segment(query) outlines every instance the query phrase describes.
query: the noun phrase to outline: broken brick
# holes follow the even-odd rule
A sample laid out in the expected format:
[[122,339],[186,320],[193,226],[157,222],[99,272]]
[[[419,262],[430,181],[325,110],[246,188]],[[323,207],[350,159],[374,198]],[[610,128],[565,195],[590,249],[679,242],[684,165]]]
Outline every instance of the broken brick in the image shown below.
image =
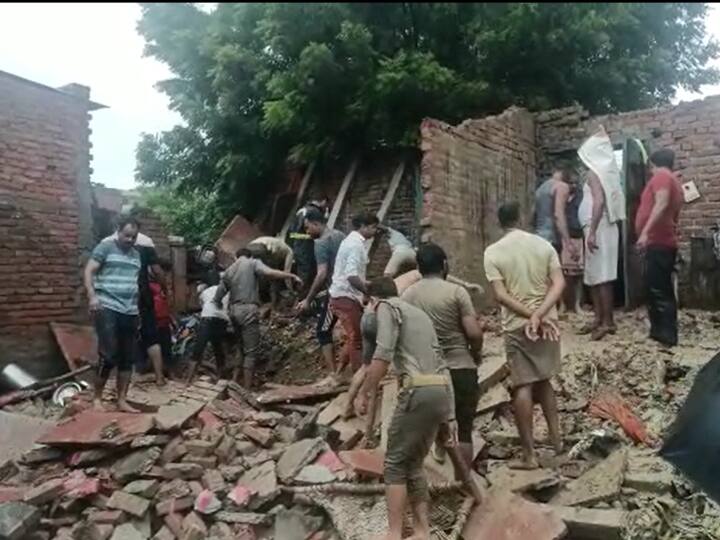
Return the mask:
[[210,469],[205,472],[202,477],[202,485],[208,490],[218,493],[224,493],[226,489],[225,479],[220,471],[216,469]]
[[152,540],[175,540],[176,537],[168,527],[164,525],[164,526],[160,528],[157,532],[152,538]]
[[315,462],[316,465],[320,465],[325,467],[332,472],[335,473],[339,472],[345,469],[345,466],[338,456],[334,451],[328,449],[322,453],[320,455]]
[[240,465],[220,465],[219,470],[222,475],[224,480],[228,482],[234,482],[245,472],[246,468]]
[[34,530],[40,521],[41,515],[40,510],[34,506],[21,502],[7,502],[0,505],[0,538],[8,540],[18,540],[28,533]]
[[262,525],[268,523],[269,519],[266,514],[231,512],[220,512],[215,515],[215,519],[222,522],[255,525]]
[[208,531],[206,526],[202,519],[194,512],[190,512],[184,519],[182,525],[182,531],[180,537],[181,540],[204,540],[207,536]]
[[627,461],[627,449],[619,449],[589,470],[581,476],[567,484],[558,494],[551,499],[552,504],[562,506],[589,505],[612,500],[620,493],[623,482],[625,469]]
[[[165,525],[175,536],[179,538],[182,533],[182,526],[183,520],[182,516],[176,513],[170,513],[164,516],[163,521]],[[191,503],[192,505],[192,498]]]
[[235,440],[231,437],[226,435],[223,436],[215,450],[215,454],[218,458],[221,463],[228,463],[236,456],[237,450],[235,444]]
[[97,494],[100,490],[100,480],[97,478],[89,478],[81,471],[74,471],[64,482],[64,497],[71,499],[79,499]]
[[185,441],[185,446],[189,454],[195,456],[206,456],[210,454],[215,450],[215,446],[212,442],[205,440],[199,439],[194,440],[189,440]]
[[59,460],[63,458],[64,452],[57,448],[45,446],[33,449],[25,453],[22,457],[22,462],[26,464],[34,464],[43,462]]
[[37,506],[40,506],[52,501],[60,496],[64,491],[64,482],[62,478],[57,478],[45,482],[27,491],[23,499],[26,503]]
[[203,490],[203,487],[201,483],[197,481],[191,481],[187,483],[190,488],[192,495],[195,496],[199,495]]
[[221,509],[222,505],[220,501],[212,491],[206,489],[200,492],[197,497],[194,504],[194,510],[204,515],[208,515],[213,514]]
[[123,489],[125,492],[145,498],[152,499],[157,493],[160,487],[158,480],[136,480],[126,485]]
[[111,540],[144,540],[148,537],[143,536],[131,523],[124,523],[115,529],[111,538]]
[[150,501],[141,497],[121,491],[115,491],[108,501],[108,508],[120,510],[137,517],[142,517],[147,511],[150,505]]
[[237,506],[240,508],[243,508],[247,506],[252,496],[252,492],[246,487],[241,485],[237,485],[236,487],[231,490],[227,497],[230,500]]
[[340,459],[349,467],[361,476],[366,476],[376,478],[382,478],[384,469],[384,453],[378,450],[373,450],[357,449],[359,450],[344,451],[339,454]]
[[79,522],[72,529],[72,538],[80,540],[108,540],[113,533],[113,525],[101,524],[91,522]]
[[214,414],[205,408],[198,414],[197,418],[201,423],[203,427],[203,431],[212,432],[218,431],[224,428],[224,423]]
[[88,520],[100,524],[117,525],[121,523],[123,519],[123,515],[122,511],[118,510],[104,510],[93,512],[89,515]]
[[275,470],[275,465],[273,461],[268,461],[257,467],[249,470],[242,476],[238,482],[238,486],[243,486],[253,493],[253,498],[251,502],[251,507],[257,507],[273,499],[279,494],[279,490]]
[[131,448],[141,448],[155,446],[164,446],[168,444],[171,439],[169,435],[165,434],[156,434],[154,435],[147,435],[139,437],[135,439],[131,442]]
[[203,467],[194,463],[172,463],[165,466],[166,477],[172,479],[176,478],[187,479],[197,479],[201,477],[204,471]]
[[204,469],[214,469],[217,465],[217,456],[213,455],[205,456],[200,456],[186,455],[183,459],[183,463],[197,464]]
[[264,447],[269,447],[273,439],[273,434],[271,430],[266,428],[255,427],[248,425],[243,425],[242,432],[245,436]]
[[98,449],[93,449],[75,452],[70,455],[67,460],[68,465],[72,467],[82,467],[96,463],[105,459],[112,455],[117,451],[114,449],[109,449],[102,448]]
[[155,511],[157,515],[162,516],[170,514],[183,512],[193,507],[195,499],[194,497],[190,495],[179,498],[174,498],[163,500],[155,505]]
[[160,456],[161,452],[159,448],[153,447],[136,451],[116,461],[112,468],[112,477],[119,482],[123,483],[134,477],[141,475],[151,469]]
[[626,524],[628,515],[625,511],[614,509],[593,509],[561,506],[552,508],[565,523],[572,538],[612,540],[621,540],[623,528]]
[[165,464],[174,462],[181,458],[187,453],[187,449],[184,444],[182,437],[178,436],[171,440],[165,447],[162,452],[161,461]]
[[190,489],[187,483],[180,479],[176,479],[161,485],[155,497],[156,500],[160,501],[173,498],[181,498],[190,495]]
[[285,483],[289,483],[300,471],[304,466],[309,464],[326,448],[326,444],[323,439],[318,438],[314,439],[305,439],[297,442],[291,445],[286,448],[277,464],[276,472],[280,480]]

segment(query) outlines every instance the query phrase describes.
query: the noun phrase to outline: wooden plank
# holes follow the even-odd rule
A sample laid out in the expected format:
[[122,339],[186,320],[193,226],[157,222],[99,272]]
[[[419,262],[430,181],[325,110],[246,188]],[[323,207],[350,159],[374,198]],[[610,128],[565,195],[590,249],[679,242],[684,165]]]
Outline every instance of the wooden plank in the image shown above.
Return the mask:
[[[394,199],[395,194],[398,188],[404,172],[405,166],[404,158],[398,165],[394,173],[379,210],[377,214],[378,218],[381,224],[384,220]],[[371,238],[367,244],[367,251],[369,254],[374,244],[375,238]]]
[[338,218],[348,192],[356,173],[359,163],[359,158],[355,158],[344,178],[339,192],[334,203],[327,225],[331,229],[335,227],[336,222]]
[[277,237],[284,240],[294,217],[303,199],[310,182],[317,161],[313,161],[306,170],[299,189],[296,195],[295,202],[292,207],[280,232]]

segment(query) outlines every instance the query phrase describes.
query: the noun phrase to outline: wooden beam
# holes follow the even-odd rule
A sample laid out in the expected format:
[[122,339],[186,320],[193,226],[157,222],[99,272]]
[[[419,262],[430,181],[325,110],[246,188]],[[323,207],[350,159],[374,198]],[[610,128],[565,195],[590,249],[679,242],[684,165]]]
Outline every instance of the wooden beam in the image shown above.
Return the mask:
[[332,229],[335,225],[338,218],[348,192],[356,173],[359,163],[359,158],[355,158],[344,178],[339,192],[337,196],[328,220],[327,226]]
[[[403,176],[405,167],[405,160],[403,159],[398,165],[394,173],[383,200],[380,208],[377,214],[380,224],[384,221],[387,214],[394,199],[395,195]],[[371,238],[367,244],[367,253],[369,253],[374,244],[375,238]]]
[[303,199],[310,182],[317,161],[313,161],[306,170],[304,175],[294,203],[290,211],[280,232],[277,237],[284,240],[287,234],[293,219]]

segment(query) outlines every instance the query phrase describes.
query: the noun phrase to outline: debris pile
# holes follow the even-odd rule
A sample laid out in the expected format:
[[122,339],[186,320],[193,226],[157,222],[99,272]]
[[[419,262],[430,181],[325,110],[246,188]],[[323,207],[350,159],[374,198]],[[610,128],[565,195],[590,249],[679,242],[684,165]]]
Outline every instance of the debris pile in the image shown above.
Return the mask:
[[[277,372],[287,385],[268,381],[259,392],[249,392],[233,382],[201,379],[189,387],[173,382],[160,390],[150,383],[134,382],[127,399],[141,414],[95,411],[81,398],[67,405],[58,425],[6,411],[3,421],[32,427],[37,444],[3,454],[5,462],[0,468],[0,538],[123,540],[128,539],[310,539],[364,540],[384,532],[387,518],[382,480],[383,458],[397,385],[393,380],[384,381],[373,440],[365,440],[366,419],[344,417],[347,401],[345,387],[326,381],[303,385],[300,365],[320,365],[310,331],[298,320],[277,318],[268,325],[267,350],[281,360]],[[705,314],[684,314],[681,327],[688,345],[668,354],[647,342],[637,314],[622,315],[617,335],[605,342],[589,343],[571,334],[574,319],[564,323],[563,369],[556,383],[568,457],[559,460],[542,445],[547,432],[539,410],[535,430],[542,469],[528,471],[511,469],[508,464],[519,452],[519,438],[512,419],[508,381],[500,334],[489,335],[479,377],[483,396],[478,406],[474,435],[476,482],[485,489],[485,502],[480,506],[454,476],[451,464],[428,457],[425,466],[433,497],[430,505],[433,539],[553,540],[558,539],[680,540],[720,538],[720,510],[658,458],[654,446],[674,417],[698,367],[711,356],[706,344],[717,343],[720,330]],[[322,370],[308,378],[322,380]]]

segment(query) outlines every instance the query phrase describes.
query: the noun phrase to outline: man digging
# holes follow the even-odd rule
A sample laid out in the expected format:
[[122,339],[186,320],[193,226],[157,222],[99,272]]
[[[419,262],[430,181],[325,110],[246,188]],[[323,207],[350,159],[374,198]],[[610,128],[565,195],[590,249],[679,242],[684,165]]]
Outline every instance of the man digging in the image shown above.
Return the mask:
[[436,335],[430,318],[421,310],[397,298],[397,289],[392,279],[386,277],[370,282],[367,293],[378,300],[377,311],[377,340],[374,354],[362,387],[354,403],[356,410],[361,414],[365,413],[370,395],[377,391],[378,384],[385,375],[391,362],[398,377],[401,389],[389,429],[384,471],[389,523],[389,529],[383,540],[401,540],[406,505],[409,499],[413,515],[413,540],[430,540],[428,511],[429,492],[423,470],[423,462],[441,425],[447,424],[448,445],[457,445],[457,425],[455,421],[454,398],[449,372],[441,355]]
[[536,402],[540,404],[547,423],[551,442],[557,455],[563,451],[556,400],[550,378],[558,372],[561,358],[556,306],[564,288],[564,279],[557,252],[549,242],[537,236],[518,229],[519,205],[513,202],[501,206],[498,211],[498,218],[505,235],[485,250],[484,262],[487,279],[491,283],[497,302],[501,305],[506,354],[513,390],[513,407],[522,447],[522,461],[510,465],[514,468],[533,469],[539,467],[534,450],[533,427],[533,407]]

